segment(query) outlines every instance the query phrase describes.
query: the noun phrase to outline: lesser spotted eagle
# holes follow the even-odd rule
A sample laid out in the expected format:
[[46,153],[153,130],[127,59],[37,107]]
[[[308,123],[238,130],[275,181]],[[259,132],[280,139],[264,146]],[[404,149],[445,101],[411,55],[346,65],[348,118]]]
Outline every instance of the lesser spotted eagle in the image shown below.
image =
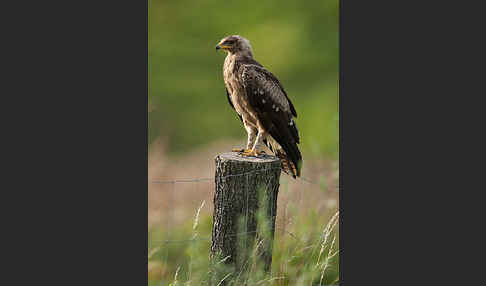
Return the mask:
[[247,148],[243,150],[234,150],[245,156],[259,156],[261,152],[256,149],[262,141],[281,161],[283,170],[294,178],[300,176],[302,161],[302,156],[297,144],[300,143],[299,133],[293,117],[297,117],[297,112],[278,79],[254,59],[252,49],[248,40],[238,35],[233,35],[224,38],[217,44],[216,50],[222,49],[227,52],[223,68],[223,75],[228,101],[232,108],[236,111],[248,134]]

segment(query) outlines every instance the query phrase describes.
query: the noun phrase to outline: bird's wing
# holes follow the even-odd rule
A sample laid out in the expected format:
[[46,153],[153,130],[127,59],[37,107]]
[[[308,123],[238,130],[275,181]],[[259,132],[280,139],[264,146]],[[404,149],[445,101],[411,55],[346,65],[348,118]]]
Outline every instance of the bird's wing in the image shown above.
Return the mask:
[[286,94],[277,78],[263,67],[251,64],[241,65],[241,67],[238,72],[238,76],[245,89],[249,104],[254,108],[258,115],[258,119],[262,124],[265,129],[278,143],[283,149],[294,165],[296,169],[297,176],[299,176],[302,157],[297,145],[300,141],[297,128],[293,118],[297,114],[292,104]]

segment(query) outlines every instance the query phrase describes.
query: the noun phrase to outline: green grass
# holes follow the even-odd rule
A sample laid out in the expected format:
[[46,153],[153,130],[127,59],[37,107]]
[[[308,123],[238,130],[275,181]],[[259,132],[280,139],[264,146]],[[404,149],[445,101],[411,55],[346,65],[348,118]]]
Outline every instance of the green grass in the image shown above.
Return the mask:
[[[276,229],[273,251],[273,259],[271,275],[265,275],[256,268],[251,270],[251,275],[243,280],[234,272],[222,270],[223,274],[228,273],[228,277],[225,281],[233,285],[284,285],[324,285],[337,284],[339,275],[338,216],[337,212],[320,215],[300,216],[294,209],[295,223],[285,229]],[[170,229],[170,239],[166,229],[156,228],[149,233],[149,285],[207,285],[210,266],[209,253],[212,222],[211,215],[199,216],[196,223],[188,221],[183,225]],[[164,243],[168,238],[171,243]]]

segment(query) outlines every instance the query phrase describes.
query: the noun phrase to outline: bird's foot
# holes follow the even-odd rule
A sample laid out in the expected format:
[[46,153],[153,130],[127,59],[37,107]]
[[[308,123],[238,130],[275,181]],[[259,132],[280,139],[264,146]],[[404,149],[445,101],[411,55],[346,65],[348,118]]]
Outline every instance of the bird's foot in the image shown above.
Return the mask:
[[237,148],[233,148],[232,151],[233,152],[241,153],[246,151],[250,149],[243,149]]
[[250,149],[247,149],[240,153],[241,156],[248,157],[259,157],[257,156],[262,155],[267,154],[263,151],[259,151]]

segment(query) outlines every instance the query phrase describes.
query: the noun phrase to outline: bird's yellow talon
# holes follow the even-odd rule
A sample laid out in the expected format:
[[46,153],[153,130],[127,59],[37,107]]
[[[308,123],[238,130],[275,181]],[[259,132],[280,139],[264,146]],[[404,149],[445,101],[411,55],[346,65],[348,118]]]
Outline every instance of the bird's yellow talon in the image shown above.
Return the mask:
[[253,153],[251,149],[247,149],[240,153],[241,156],[249,157],[252,156],[256,156],[254,155],[253,154]]
[[234,148],[233,147],[232,152],[236,152],[240,153],[245,151],[245,149]]
[[260,151],[248,149],[247,149],[240,153],[241,156],[250,157],[258,157],[260,155],[267,154],[263,151]]

